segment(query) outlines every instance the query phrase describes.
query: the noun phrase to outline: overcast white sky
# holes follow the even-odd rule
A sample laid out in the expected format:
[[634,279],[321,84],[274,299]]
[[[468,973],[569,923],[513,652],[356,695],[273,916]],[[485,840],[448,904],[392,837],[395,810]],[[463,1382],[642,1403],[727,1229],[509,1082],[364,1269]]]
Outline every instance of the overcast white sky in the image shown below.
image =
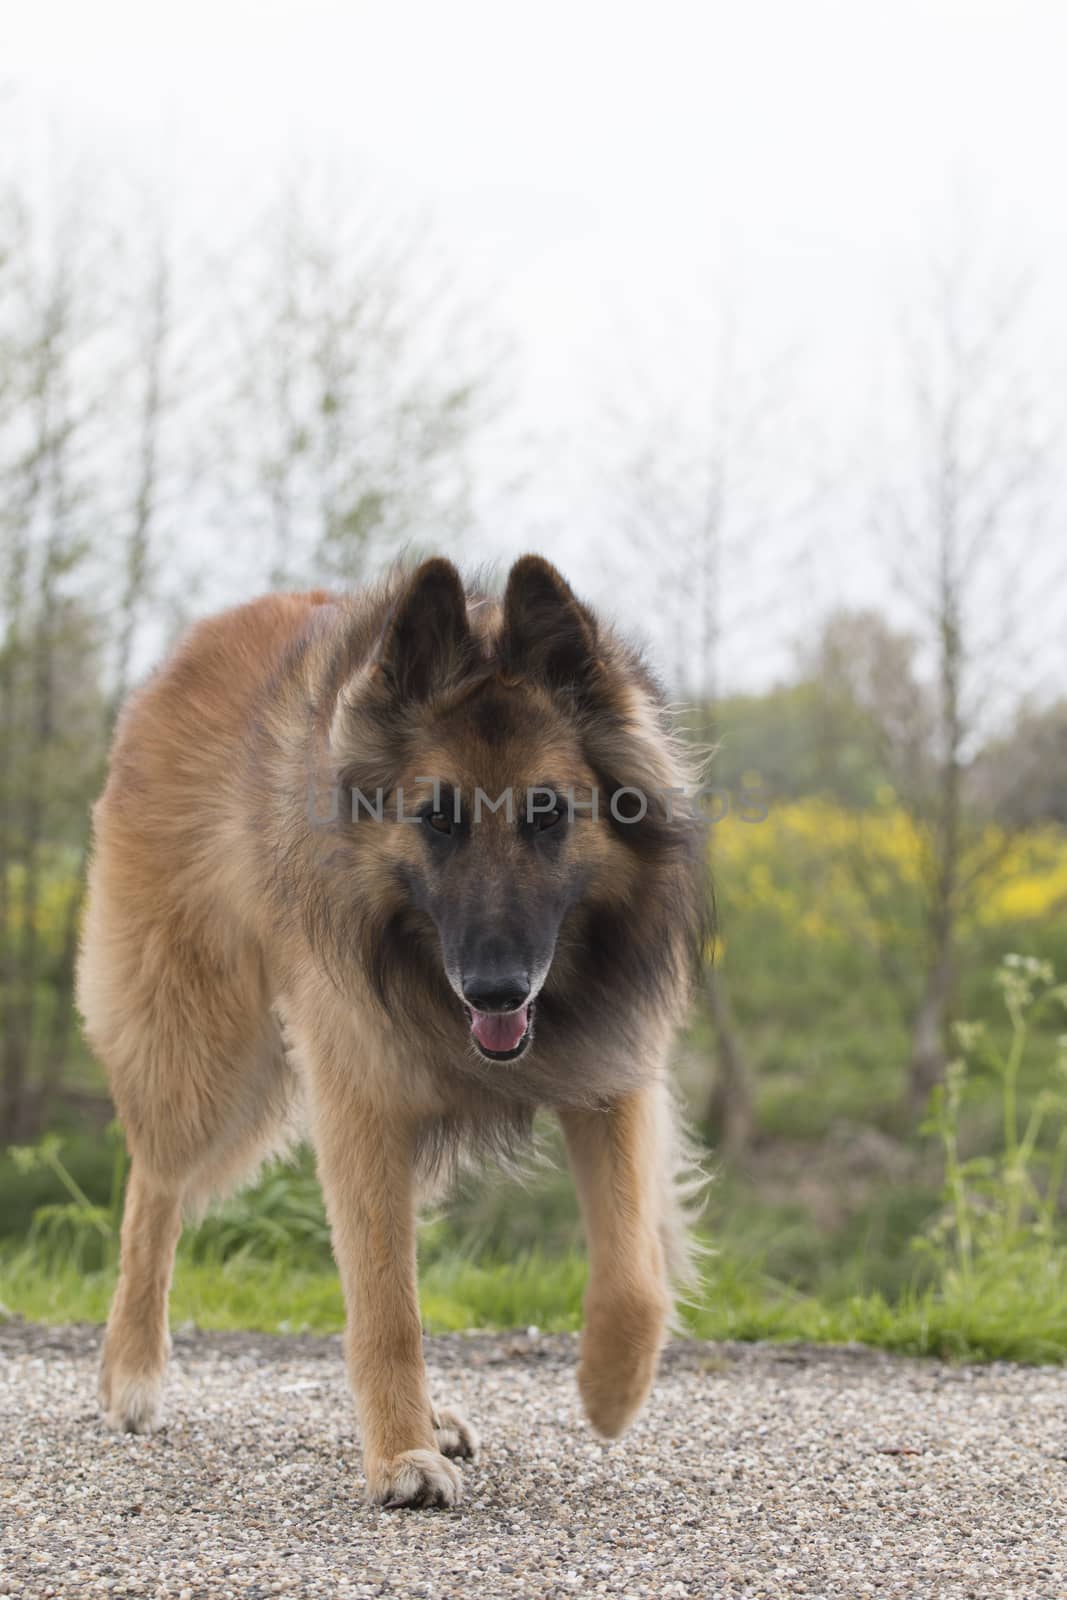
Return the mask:
[[[133,162],[175,189],[188,216],[206,220],[271,173],[290,150],[366,168],[405,204],[429,204],[462,264],[519,342],[522,410],[538,425],[576,436],[589,425],[620,340],[647,346],[670,367],[666,322],[699,318],[711,284],[727,279],[746,319],[769,342],[815,346],[813,379],[832,414],[834,393],[846,394],[850,419],[895,294],[963,187],[1004,244],[1054,282],[1067,282],[1067,94],[1067,4],[1062,0],[737,0],[633,5],[587,0],[522,7],[465,0],[395,0],[375,5],[304,0],[187,0],[167,8],[133,0],[6,5],[0,27],[0,83],[16,85],[28,136],[45,142],[52,127],[102,162]],[[582,565],[579,533],[562,553]]]

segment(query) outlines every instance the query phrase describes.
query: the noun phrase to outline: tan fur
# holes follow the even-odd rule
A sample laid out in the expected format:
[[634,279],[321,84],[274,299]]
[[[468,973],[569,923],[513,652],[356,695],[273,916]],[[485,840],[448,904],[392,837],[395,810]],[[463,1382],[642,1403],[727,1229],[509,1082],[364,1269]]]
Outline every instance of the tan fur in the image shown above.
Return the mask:
[[603,1112],[566,1108],[560,1114],[578,1188],[589,1242],[590,1276],[578,1379],[585,1410],[596,1429],[611,1438],[625,1430],[647,1397],[665,1334],[670,1308],[662,1227],[660,1162],[661,1084],[624,1097]]
[[[373,650],[392,592],[350,602],[321,594],[270,597],[195,627],[169,663],[128,706],[117,733],[107,788],[94,813],[94,850],[77,987],[88,1036],[105,1064],[132,1155],[119,1280],[106,1335],[101,1382],[103,1406],[114,1427],[140,1432],[155,1425],[167,1352],[167,1294],[181,1216],[245,1178],[308,1116],[348,1310],[347,1363],[360,1417],[369,1494],[379,1503],[451,1506],[460,1496],[460,1475],[449,1458],[474,1455],[474,1430],[453,1412],[435,1412],[426,1384],[416,1283],[415,1222],[420,1151],[437,1128],[503,1115],[493,1075],[471,1060],[469,1046],[393,1027],[357,967],[342,990],[309,940],[306,905],[289,903],[324,848],[313,834],[294,843],[308,787],[346,758],[386,761],[389,751],[345,748],[362,684],[375,672]],[[607,1043],[601,1060],[546,1062],[544,1083],[573,1082],[559,1108],[588,1229],[591,1271],[579,1382],[589,1419],[609,1437],[623,1430],[648,1393],[670,1308],[667,1254],[676,1255],[683,1223],[671,1197],[673,1119],[663,1075],[670,1024],[663,1002],[653,1005],[633,1058],[615,1063]],[[419,848],[413,827],[375,828],[360,869],[365,905],[387,905],[398,866]],[[605,830],[585,828],[585,869],[610,904],[637,892],[636,867]],[[528,755],[522,783],[563,767],[588,784],[594,779],[571,735],[543,695],[547,733]],[[639,760],[668,782],[675,770],[646,698],[630,690]],[[436,707],[437,722],[412,755],[408,783],[455,760],[446,707]],[[458,775],[492,789],[517,779],[504,754]],[[485,639],[501,624],[497,602],[471,604],[471,624]],[[562,940],[556,959],[564,976],[577,955]],[[617,1081],[617,1094],[588,1087]],[[527,1097],[543,1098],[533,1075]]]

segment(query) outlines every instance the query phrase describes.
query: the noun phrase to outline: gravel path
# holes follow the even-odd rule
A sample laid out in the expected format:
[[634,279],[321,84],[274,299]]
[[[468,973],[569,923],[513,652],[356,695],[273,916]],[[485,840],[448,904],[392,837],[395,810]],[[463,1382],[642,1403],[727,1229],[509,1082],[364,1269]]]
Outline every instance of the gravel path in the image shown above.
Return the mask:
[[581,1423],[573,1381],[574,1343],[569,1338],[471,1335],[427,1341],[434,1395],[461,1405],[482,1429],[484,1458],[465,1470],[465,1504],[452,1513],[372,1511],[362,1503],[358,1443],[336,1339],[179,1333],[167,1391],[167,1427],[153,1438],[109,1436],[97,1419],[93,1396],[98,1329],[43,1329],[17,1322],[0,1327],[0,1597],[99,1595],[225,1600],[231,1597],[452,1597],[469,1587],[482,1600],[516,1596],[749,1597],[984,1597],[1062,1600],[1067,1591],[1067,1372],[1008,1367],[959,1369],[857,1351],[683,1344],[669,1350],[653,1402],[623,1443],[605,1447]]

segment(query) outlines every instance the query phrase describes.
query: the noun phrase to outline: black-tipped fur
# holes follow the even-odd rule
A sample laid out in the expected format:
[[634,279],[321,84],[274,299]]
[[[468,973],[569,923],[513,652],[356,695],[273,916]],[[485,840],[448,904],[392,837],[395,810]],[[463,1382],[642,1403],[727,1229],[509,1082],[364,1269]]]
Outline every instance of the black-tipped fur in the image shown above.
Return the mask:
[[[650,1006],[676,1017],[711,934],[705,824],[690,795],[680,792],[689,777],[664,698],[639,656],[577,599],[555,569],[538,557],[526,557],[512,569],[503,604],[476,635],[466,616],[492,604],[479,593],[464,593],[449,562],[431,561],[381,594],[379,629],[358,618],[364,657],[341,636],[334,654],[348,679],[312,689],[337,698],[345,711],[341,745],[322,756],[338,797],[333,818],[309,830],[302,815],[291,817],[290,848],[276,864],[275,891],[290,911],[298,907],[307,935],[340,989],[362,973],[393,1027],[414,1037],[434,1034],[468,1086],[474,1117],[508,1122],[510,1108],[549,1104],[590,1104],[639,1082],[638,1049]],[[503,1075],[469,1047],[467,1021],[444,973],[438,934],[404,870],[393,871],[377,895],[366,895],[366,864],[379,854],[383,830],[396,826],[397,778],[422,740],[438,738],[444,717],[453,731],[456,719],[488,748],[541,719],[561,718],[574,735],[597,781],[601,820],[629,861],[626,894],[578,893],[559,930],[557,954],[538,1000],[533,1048]],[[352,821],[352,790],[380,795],[385,822]],[[516,703],[512,727],[491,700],[506,693]],[[548,693],[553,710],[535,697]]]

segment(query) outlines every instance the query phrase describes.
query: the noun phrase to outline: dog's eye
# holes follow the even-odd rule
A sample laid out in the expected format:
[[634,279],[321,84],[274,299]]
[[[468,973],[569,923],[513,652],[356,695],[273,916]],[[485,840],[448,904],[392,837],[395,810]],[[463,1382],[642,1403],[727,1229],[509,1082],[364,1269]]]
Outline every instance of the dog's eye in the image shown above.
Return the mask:
[[555,827],[562,821],[563,813],[560,807],[555,807],[550,811],[537,814],[536,823],[538,831],[546,831]]
[[453,820],[447,813],[438,811],[426,812],[424,820],[434,831],[443,834],[451,834],[453,830]]

